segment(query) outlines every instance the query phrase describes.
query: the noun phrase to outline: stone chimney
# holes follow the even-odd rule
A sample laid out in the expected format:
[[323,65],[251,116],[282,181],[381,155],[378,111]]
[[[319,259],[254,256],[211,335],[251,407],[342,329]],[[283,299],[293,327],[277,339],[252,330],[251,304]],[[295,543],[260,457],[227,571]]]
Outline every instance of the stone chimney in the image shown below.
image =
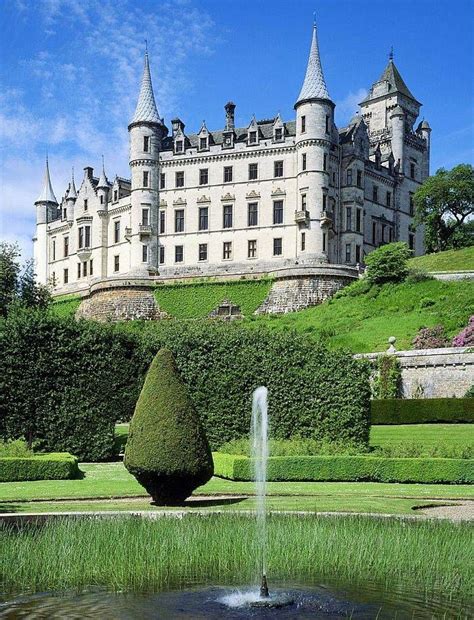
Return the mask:
[[226,117],[226,121],[225,130],[228,131],[233,131],[235,128],[235,124],[234,113],[236,105],[231,101],[230,101],[225,105]]

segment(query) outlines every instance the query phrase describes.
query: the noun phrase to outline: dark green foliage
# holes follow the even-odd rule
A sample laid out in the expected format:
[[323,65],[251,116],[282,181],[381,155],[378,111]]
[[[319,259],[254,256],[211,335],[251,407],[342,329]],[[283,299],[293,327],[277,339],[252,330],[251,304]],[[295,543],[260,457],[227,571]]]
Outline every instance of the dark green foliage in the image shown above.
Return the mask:
[[38,448],[47,451],[68,451],[83,460],[103,460],[113,454],[114,424],[121,418],[129,418],[134,407],[145,367],[135,355],[135,339],[123,333],[116,333],[112,327],[89,322],[77,322],[71,319],[59,319],[45,312],[26,310],[19,310],[0,323],[0,437],[7,439],[25,438],[31,446],[34,440]]
[[[458,459],[426,458],[385,458],[366,456],[302,456],[298,457],[269,457],[267,479],[273,481],[366,481],[392,483],[437,483],[460,484],[474,482],[474,460]],[[251,459],[241,456],[214,453],[215,475],[221,477],[233,480],[247,481],[252,479],[251,466]]]
[[206,483],[213,476],[213,462],[209,444],[186,387],[180,377],[171,352],[162,348],[155,357],[149,369],[130,424],[129,435],[125,450],[124,465],[145,488],[157,504],[167,505],[180,504],[198,487]]
[[0,457],[0,482],[30,481],[35,480],[49,480],[72,479],[77,477],[79,473],[78,462],[77,458],[67,453],[51,453],[25,457]]
[[401,393],[401,368],[399,360],[393,355],[379,355],[376,362],[377,370],[377,374],[374,383],[374,397],[378,399],[388,399],[399,398]]
[[372,424],[418,424],[443,422],[454,423],[469,423],[474,422],[474,400],[467,398],[438,398],[436,399],[414,399],[372,400],[371,405],[371,412]]
[[[252,391],[263,384],[269,388],[272,437],[282,439],[294,436],[367,445],[369,432],[370,369],[368,362],[353,359],[350,354],[318,347],[309,338],[289,330],[285,332],[273,332],[263,328],[248,329],[237,324],[205,323],[182,324],[169,322],[165,324],[147,324],[139,327],[144,357],[148,359],[162,347],[168,347],[174,354],[178,368],[204,425],[211,446],[215,449],[227,441],[249,435]],[[129,324],[124,329],[134,329]]]
[[464,398],[474,398],[474,383],[466,392],[464,396]]
[[405,242],[396,242],[381,246],[366,256],[365,260],[367,267],[366,276],[369,282],[373,284],[383,284],[389,282],[399,283],[403,281],[409,273],[407,262],[412,253]]

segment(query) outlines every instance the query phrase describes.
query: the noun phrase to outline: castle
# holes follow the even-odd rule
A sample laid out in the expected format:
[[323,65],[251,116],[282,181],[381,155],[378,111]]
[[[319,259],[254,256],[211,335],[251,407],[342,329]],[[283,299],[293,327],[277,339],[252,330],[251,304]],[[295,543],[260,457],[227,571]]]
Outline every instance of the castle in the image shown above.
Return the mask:
[[[416,254],[423,254],[423,231],[413,229],[413,194],[429,174],[430,128],[424,119],[414,128],[421,107],[404,82],[390,54],[388,65],[360,105],[360,111],[345,128],[338,129],[334,122],[335,105],[330,97],[322,69],[315,25],[306,73],[295,107],[294,119],[284,121],[280,116],[258,121],[254,116],[246,127],[235,127],[233,102],[225,104],[225,128],[213,132],[203,123],[197,134],[187,133],[181,118],[171,120],[171,133],[159,114],[154,95],[147,52],[136,111],[128,127],[130,142],[130,178],[107,179],[103,164],[99,179],[88,166],[78,191],[73,177],[60,203],[53,194],[47,161],[44,186],[36,203],[36,231],[34,251],[38,281],[52,284],[54,294],[77,293],[87,296],[103,287],[142,285],[198,277],[256,277],[269,274],[286,281],[302,278],[314,293],[299,305],[309,305],[356,276],[365,255],[385,242],[406,241]],[[321,295],[321,280],[331,281],[325,293]]]

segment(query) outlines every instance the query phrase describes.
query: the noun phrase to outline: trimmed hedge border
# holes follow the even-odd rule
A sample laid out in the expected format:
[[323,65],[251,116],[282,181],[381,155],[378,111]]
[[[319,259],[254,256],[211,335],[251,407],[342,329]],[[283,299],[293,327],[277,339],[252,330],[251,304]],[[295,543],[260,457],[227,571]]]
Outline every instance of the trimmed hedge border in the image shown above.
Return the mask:
[[31,457],[0,457],[0,482],[30,481],[37,480],[49,480],[72,479],[77,477],[79,472],[78,463],[78,459],[65,451],[64,453],[50,453],[38,455]]
[[[270,457],[268,464],[268,481],[348,481],[361,481],[411,483],[440,483],[463,484],[474,482],[474,459],[420,458],[386,458],[366,456],[302,456],[298,457]],[[213,453],[215,476],[238,481],[251,481],[251,460],[245,456],[217,453]]]
[[387,425],[394,424],[450,423],[474,423],[474,398],[435,398],[433,399],[388,399],[371,401],[371,424]]

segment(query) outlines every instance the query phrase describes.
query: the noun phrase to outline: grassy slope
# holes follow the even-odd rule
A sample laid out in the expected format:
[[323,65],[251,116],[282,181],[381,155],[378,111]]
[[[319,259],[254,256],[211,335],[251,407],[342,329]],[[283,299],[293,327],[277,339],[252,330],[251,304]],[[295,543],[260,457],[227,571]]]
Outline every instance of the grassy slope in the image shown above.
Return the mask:
[[429,271],[455,271],[474,270],[474,246],[458,250],[450,250],[434,254],[430,254],[414,258],[409,261],[411,267],[415,267]]
[[329,347],[344,347],[355,353],[386,350],[388,337],[394,335],[397,339],[396,347],[400,350],[411,348],[411,341],[421,327],[443,324],[449,337],[456,335],[467,323],[470,315],[474,313],[474,282],[443,282],[435,280],[429,280],[416,283],[404,283],[397,285],[386,285],[380,289],[376,295],[372,293],[351,297],[347,296],[328,301],[318,306],[298,312],[275,317],[259,317],[251,321],[247,325],[264,325],[276,329],[285,329],[292,328],[306,333],[310,336],[327,335]]
[[155,297],[160,308],[172,316],[179,319],[193,319],[207,317],[222,301],[226,299],[240,306],[243,315],[252,315],[265,299],[271,287],[271,280],[258,280],[256,281],[242,281],[222,283],[214,283],[210,282],[189,284],[181,284],[161,286],[155,289]]
[[474,424],[415,424],[413,425],[376,425],[371,427],[370,438],[370,444],[373,446],[389,446],[395,443],[400,443],[406,441],[427,446],[434,446],[441,443],[451,446],[467,445],[474,443]]
[[80,304],[81,298],[80,296],[72,294],[55,297],[51,306],[51,311],[56,315],[62,318],[72,316],[74,316],[75,313]]

